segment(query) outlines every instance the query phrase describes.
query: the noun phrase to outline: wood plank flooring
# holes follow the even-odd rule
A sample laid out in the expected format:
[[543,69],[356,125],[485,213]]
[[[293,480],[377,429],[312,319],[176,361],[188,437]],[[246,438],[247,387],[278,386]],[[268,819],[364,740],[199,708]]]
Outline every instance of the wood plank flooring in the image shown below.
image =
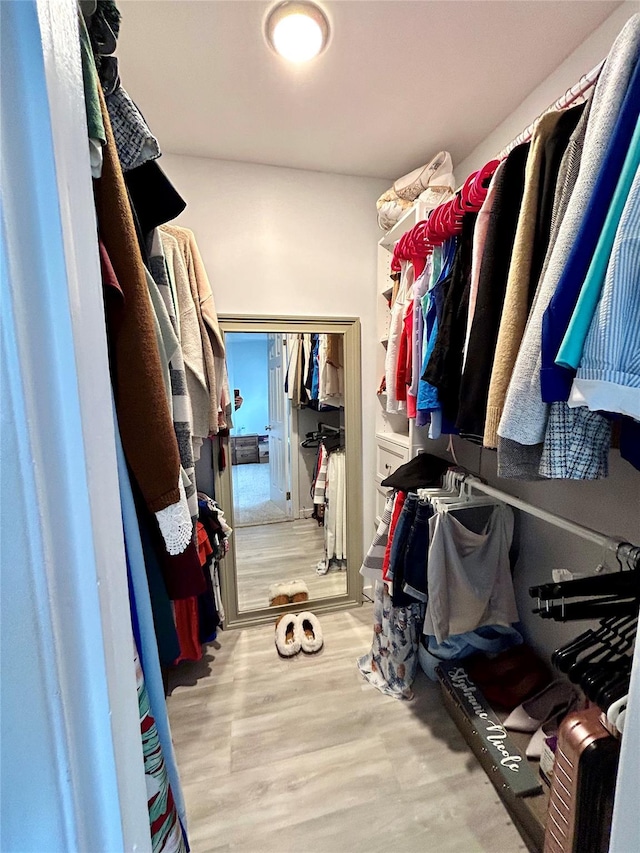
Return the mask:
[[322,617],[326,648],[318,655],[282,660],[276,655],[272,625],[222,632],[200,663],[181,665],[173,674],[168,705],[175,747],[188,810],[189,836],[193,853],[370,853],[395,853],[418,850],[428,853],[522,853],[526,848],[485,775],[443,707],[438,688],[419,673],[412,703],[384,696],[361,678],[354,661],[371,646],[372,607],[368,606]]
[[239,607],[241,611],[252,610],[269,606],[268,591],[271,583],[302,578],[309,589],[310,600],[346,594],[346,572],[330,572],[323,576],[316,574],[316,565],[324,556],[324,528],[320,527],[314,519],[300,519],[276,524],[269,524],[234,529]]

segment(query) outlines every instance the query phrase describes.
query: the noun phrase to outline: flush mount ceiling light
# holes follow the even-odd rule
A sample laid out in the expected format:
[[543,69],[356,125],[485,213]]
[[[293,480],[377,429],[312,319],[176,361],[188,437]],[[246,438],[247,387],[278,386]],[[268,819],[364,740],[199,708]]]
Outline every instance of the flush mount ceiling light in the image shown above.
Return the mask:
[[265,32],[268,43],[277,54],[294,63],[301,63],[309,61],[321,53],[326,46],[329,35],[329,25],[327,17],[319,6],[306,0],[292,0],[276,5],[269,13],[265,22]]

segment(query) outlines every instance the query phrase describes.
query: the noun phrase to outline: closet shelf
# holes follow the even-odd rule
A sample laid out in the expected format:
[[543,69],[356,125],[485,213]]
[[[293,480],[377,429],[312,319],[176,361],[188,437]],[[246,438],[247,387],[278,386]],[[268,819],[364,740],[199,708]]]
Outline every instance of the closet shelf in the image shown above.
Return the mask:
[[400,219],[379,241],[379,245],[392,253],[396,242],[403,234],[420,221],[426,218],[426,205],[422,202],[416,202]]

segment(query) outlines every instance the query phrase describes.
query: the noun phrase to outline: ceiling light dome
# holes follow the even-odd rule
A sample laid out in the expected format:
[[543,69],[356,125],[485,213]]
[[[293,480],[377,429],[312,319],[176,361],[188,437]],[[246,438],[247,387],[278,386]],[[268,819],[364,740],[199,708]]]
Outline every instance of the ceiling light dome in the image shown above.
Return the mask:
[[321,8],[314,3],[303,0],[289,0],[275,6],[268,14],[265,24],[266,38],[271,47],[280,55],[291,62],[298,63],[306,62],[319,55],[326,46],[329,34],[329,25],[327,17]]

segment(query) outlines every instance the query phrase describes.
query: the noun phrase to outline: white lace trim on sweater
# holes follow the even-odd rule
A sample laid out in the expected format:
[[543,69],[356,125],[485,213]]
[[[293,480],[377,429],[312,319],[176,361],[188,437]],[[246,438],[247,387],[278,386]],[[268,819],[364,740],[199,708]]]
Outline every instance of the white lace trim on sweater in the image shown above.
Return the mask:
[[193,526],[190,511],[182,478],[180,476],[178,485],[180,493],[180,501],[156,512],[156,517],[169,554],[176,555],[184,551],[192,540],[193,532]]

